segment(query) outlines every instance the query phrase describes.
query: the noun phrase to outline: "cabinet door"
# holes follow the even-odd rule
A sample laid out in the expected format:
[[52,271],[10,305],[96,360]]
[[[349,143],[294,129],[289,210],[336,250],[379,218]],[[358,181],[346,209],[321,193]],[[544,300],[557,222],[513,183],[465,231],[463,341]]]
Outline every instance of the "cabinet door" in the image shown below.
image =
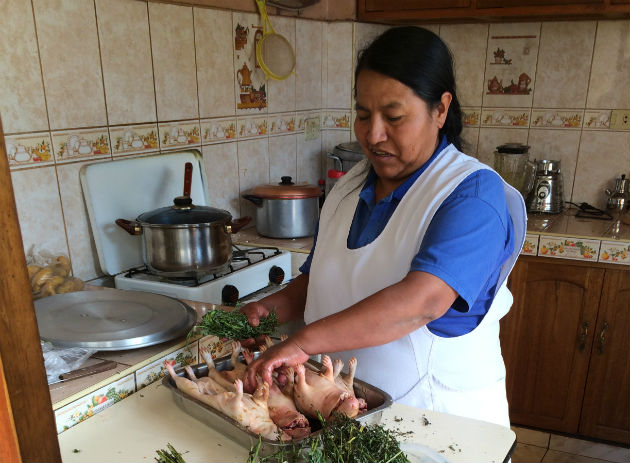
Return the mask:
[[591,437],[610,440],[630,444],[630,291],[630,271],[625,270],[606,270],[604,284],[593,345],[580,426],[580,433]]
[[441,0],[437,2],[434,0],[365,0],[365,11],[371,12],[374,11],[386,11],[409,10],[439,9],[465,7],[470,7],[470,0]]
[[593,335],[604,273],[604,269],[568,264],[564,261],[543,260],[520,258],[512,274],[510,284],[514,297],[514,305],[501,322],[501,341],[507,372],[507,389],[512,423],[532,426],[569,433],[577,433]]
[[605,0],[477,0],[476,4],[478,8],[524,7],[528,7],[536,5],[546,6],[555,5],[564,5],[587,4],[603,4]]

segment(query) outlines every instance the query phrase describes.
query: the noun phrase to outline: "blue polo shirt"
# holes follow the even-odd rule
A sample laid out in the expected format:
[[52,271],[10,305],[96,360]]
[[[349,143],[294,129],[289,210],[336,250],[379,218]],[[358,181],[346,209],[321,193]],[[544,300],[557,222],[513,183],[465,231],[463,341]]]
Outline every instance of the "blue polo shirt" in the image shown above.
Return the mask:
[[[472,331],[481,321],[491,305],[496,287],[501,266],[510,256],[514,248],[514,232],[505,197],[502,179],[493,171],[484,169],[474,172],[458,185],[437,210],[425,234],[419,251],[412,260],[409,271],[424,271],[440,278],[458,293],[458,297],[450,309],[441,317],[426,325],[433,334],[444,337],[456,337]],[[356,249],[371,243],[382,231],[405,194],[422,173],[448,144],[444,137],[440,144],[429,160],[388,196],[376,203],[374,189],[376,177],[374,170],[370,171],[362,190],[347,241],[348,248]],[[313,254],[317,240],[316,230],[312,251],[300,269],[301,273],[309,273]]]

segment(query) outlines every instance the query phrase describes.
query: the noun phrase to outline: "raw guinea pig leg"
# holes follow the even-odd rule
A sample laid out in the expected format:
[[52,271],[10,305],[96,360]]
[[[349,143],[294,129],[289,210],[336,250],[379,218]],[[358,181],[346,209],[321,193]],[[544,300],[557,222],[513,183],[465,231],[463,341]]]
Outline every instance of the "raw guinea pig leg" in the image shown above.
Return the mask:
[[234,387],[233,382],[225,378],[216,368],[214,361],[210,352],[207,348],[203,347],[199,349],[199,350],[205,362],[208,367],[208,377],[212,379],[216,383],[223,389],[229,391],[234,391]]
[[169,374],[175,383],[176,387],[183,392],[197,398],[203,394],[199,390],[196,383],[186,378],[178,376],[174,370],[173,366],[169,362],[165,362],[164,365],[167,370],[168,370]]

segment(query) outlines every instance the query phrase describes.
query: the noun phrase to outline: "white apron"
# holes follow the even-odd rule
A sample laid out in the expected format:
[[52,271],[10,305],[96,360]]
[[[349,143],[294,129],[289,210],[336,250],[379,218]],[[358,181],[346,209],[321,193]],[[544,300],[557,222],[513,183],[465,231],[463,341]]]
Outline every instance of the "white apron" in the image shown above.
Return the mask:
[[[395,341],[378,346],[333,354],[346,362],[354,355],[358,361],[356,377],[388,392],[396,402],[419,407],[483,420],[509,426],[509,421],[505,385],[505,370],[499,342],[499,319],[508,312],[513,298],[506,286],[507,277],[518,256],[525,237],[526,215],[523,199],[519,192],[504,182],[504,188],[515,234],[515,251],[501,268],[495,299],[481,323],[470,333],[455,338],[445,338],[434,335],[425,326]],[[320,218],[318,237],[311,265],[304,319],[308,324],[344,309],[386,287],[401,281],[409,271],[411,261],[419,250],[426,230],[439,206],[462,181],[476,170],[490,168],[449,145],[433,161],[406,193],[383,231],[372,243],[358,249],[347,249],[347,239],[368,167],[367,160],[363,160],[339,180],[326,199]],[[367,319],[356,330],[378,330]]]

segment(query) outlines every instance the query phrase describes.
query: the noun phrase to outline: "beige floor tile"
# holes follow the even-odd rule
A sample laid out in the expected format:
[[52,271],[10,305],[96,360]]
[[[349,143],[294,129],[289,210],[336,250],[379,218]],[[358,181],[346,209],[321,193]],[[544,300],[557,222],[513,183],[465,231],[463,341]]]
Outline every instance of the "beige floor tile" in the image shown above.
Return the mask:
[[594,442],[568,437],[555,435],[551,435],[549,446],[550,450],[556,450],[573,454],[582,455],[589,457],[613,462],[624,463],[630,461],[630,449],[617,446]]
[[552,450],[548,450],[542,460],[543,463],[610,463],[606,460],[598,459],[580,455]]
[[549,432],[540,431],[516,426],[512,426],[511,429],[516,433],[517,437],[517,442],[519,443],[532,445],[540,447],[548,448],[549,444],[550,436]]
[[528,463],[541,462],[547,451],[546,448],[526,444],[518,443],[512,455],[511,460],[512,463]]

